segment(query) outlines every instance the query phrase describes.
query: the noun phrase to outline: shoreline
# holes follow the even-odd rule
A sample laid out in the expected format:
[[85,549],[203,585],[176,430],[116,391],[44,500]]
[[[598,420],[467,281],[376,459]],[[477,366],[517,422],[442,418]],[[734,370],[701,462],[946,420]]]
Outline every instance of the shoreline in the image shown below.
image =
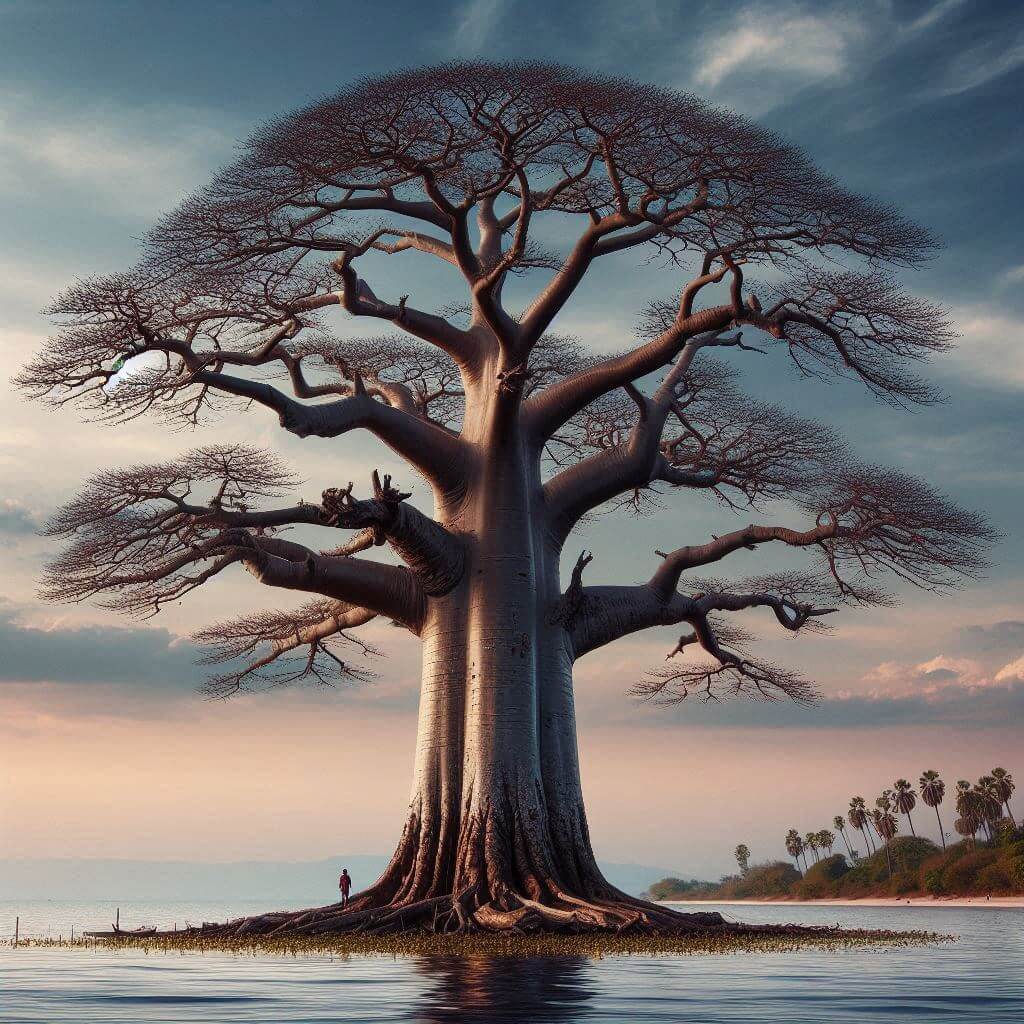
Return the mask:
[[658,901],[670,905],[680,905],[695,906],[705,904],[730,905],[788,905],[862,907],[916,906],[923,907],[1024,909],[1024,896],[962,897],[944,897],[918,896],[894,897],[828,898],[808,900],[783,897],[772,899],[694,900],[670,900]]

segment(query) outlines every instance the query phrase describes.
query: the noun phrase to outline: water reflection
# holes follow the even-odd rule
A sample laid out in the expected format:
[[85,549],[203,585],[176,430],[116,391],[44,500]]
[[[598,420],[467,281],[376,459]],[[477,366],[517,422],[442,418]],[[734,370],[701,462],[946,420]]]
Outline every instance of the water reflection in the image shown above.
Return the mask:
[[579,1020],[585,1012],[594,994],[588,961],[582,958],[489,959],[482,957],[430,957],[417,960],[416,969],[428,982],[416,1019],[424,1024],[475,1023],[499,1024],[506,1022],[548,1022]]

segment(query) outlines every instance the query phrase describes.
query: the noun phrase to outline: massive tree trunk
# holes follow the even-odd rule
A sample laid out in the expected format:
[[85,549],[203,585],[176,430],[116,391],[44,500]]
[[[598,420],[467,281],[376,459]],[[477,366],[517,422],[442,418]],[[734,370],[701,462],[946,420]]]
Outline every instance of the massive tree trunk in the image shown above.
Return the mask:
[[684,928],[720,922],[718,915],[698,915],[698,921],[669,913],[619,892],[602,877],[590,844],[579,771],[572,678],[574,651],[561,611],[558,544],[551,538],[536,459],[516,431],[502,431],[501,393],[489,415],[481,418],[479,461],[466,493],[438,504],[438,521],[466,544],[466,567],[460,582],[451,592],[431,600],[422,632],[423,666],[416,759],[409,815],[397,850],[385,874],[357,903],[359,908],[421,906],[431,926],[503,928],[528,926]]
[[[622,893],[603,878],[590,843],[579,770],[572,677],[575,654],[559,577],[560,544],[550,528],[537,457],[518,430],[502,430],[508,414],[500,389],[480,418],[470,482],[457,494],[438,494],[436,520],[465,546],[465,569],[450,592],[429,598],[421,633],[423,661],[416,756],[409,813],[394,856],[382,876],[344,908],[333,906],[287,915],[268,915],[223,926],[244,932],[319,933],[350,930],[453,929],[635,929],[665,934],[723,925],[718,913],[683,915]],[[472,434],[472,406],[464,436]]]

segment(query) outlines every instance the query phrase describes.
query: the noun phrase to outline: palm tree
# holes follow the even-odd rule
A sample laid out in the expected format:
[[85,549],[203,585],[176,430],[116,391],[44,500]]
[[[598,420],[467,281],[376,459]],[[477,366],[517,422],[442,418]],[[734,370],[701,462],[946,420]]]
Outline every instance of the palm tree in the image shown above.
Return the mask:
[[819,844],[831,857],[833,848],[835,841],[835,834],[827,829],[822,829],[817,833]]
[[[958,834],[971,837],[972,847],[976,845],[976,834],[981,824],[980,808],[977,794],[972,790],[971,785],[967,780],[962,779],[957,781],[956,809],[959,816],[954,826]],[[967,832],[968,826],[973,826]]]
[[995,788],[997,793],[1006,809],[1007,815],[1016,831],[1017,826],[1015,819],[1010,810],[1008,800],[1016,788],[1011,774],[1001,767],[991,769],[991,775],[995,782]]
[[979,778],[978,783],[972,788],[972,792],[976,794],[980,816],[983,822],[990,842],[994,842],[995,836],[993,824],[998,821],[1002,814],[1002,801],[997,789],[995,777],[986,775]]
[[846,845],[850,856],[851,862],[856,862],[856,855],[853,850],[845,830],[845,820],[842,815],[836,815],[833,820],[833,826],[838,830]]
[[867,828],[868,818],[865,799],[861,796],[851,797],[848,813],[848,820],[853,827],[859,829],[864,837],[866,849],[870,848],[872,854],[876,851]]
[[876,807],[871,813],[871,820],[875,830],[884,843],[889,877],[891,880],[892,874],[892,866],[889,843],[898,833],[898,820],[891,812],[890,791],[886,790],[876,801]]
[[939,776],[938,772],[930,769],[922,773],[919,782],[919,787],[923,802],[927,805],[934,808],[936,815],[943,848],[945,851],[946,847],[944,832],[938,809],[943,800],[945,792],[945,784]]
[[819,847],[818,838],[818,833],[814,832],[808,832],[805,836],[805,845],[810,848],[815,858],[816,864],[819,860],[817,852]]
[[901,813],[907,816],[912,836],[916,836],[910,812],[916,804],[916,796],[909,781],[901,778],[894,783],[893,806]]
[[800,871],[800,856],[804,851],[804,846],[803,841],[795,829],[790,829],[787,833],[785,839],[785,847],[789,855],[793,857],[796,863],[797,870]]
[[750,849],[745,844],[741,843],[735,848],[734,855],[740,868],[741,874],[745,875],[749,868]]
[[956,819],[954,823],[954,827],[957,833],[971,840],[972,847],[976,845],[976,835],[979,825],[977,819],[969,816],[961,816]]

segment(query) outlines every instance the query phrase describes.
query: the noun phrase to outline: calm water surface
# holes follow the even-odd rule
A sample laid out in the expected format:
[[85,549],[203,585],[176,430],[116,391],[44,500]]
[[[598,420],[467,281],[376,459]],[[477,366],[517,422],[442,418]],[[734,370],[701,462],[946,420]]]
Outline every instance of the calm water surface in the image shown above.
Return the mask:
[[[957,943],[887,950],[724,955],[676,958],[629,958],[493,961],[483,959],[281,958],[44,949],[0,950],[0,1020],[1,1024],[87,1022],[263,1022],[277,1024],[344,1022],[669,1022],[797,1024],[807,1022],[975,1021],[1024,1023],[1024,910],[986,908],[765,906],[719,907],[724,914],[751,922],[791,921],[852,927],[925,929],[959,935]],[[114,905],[54,903],[0,904],[0,936],[11,931],[15,912],[21,915],[22,934],[68,934],[71,926],[98,927],[113,919]],[[257,909],[257,905],[169,904],[121,904],[123,926],[221,919]]]

